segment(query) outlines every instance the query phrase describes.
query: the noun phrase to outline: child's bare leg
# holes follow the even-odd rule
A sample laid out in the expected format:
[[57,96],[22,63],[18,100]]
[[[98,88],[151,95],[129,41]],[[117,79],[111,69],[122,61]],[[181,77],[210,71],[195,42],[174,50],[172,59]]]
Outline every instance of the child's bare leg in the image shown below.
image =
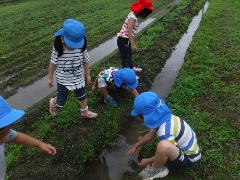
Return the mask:
[[87,99],[83,99],[85,100],[79,101],[81,109],[81,113],[82,117],[87,118],[96,118],[98,116],[97,113],[91,112],[93,111],[88,110]]
[[101,95],[105,98],[103,99],[107,99],[109,96],[109,94],[107,90],[107,87],[101,87],[100,90]]
[[117,104],[114,99],[110,96],[107,90],[107,84],[105,79],[100,77],[98,80],[98,87],[100,90],[101,95],[104,97],[104,102],[106,103],[111,107],[115,107]]
[[97,114],[88,110],[88,106],[86,96],[85,87],[84,87],[74,90],[76,96],[79,101],[79,102],[81,109],[81,116],[84,118],[96,118],[97,116]]
[[155,155],[153,159],[153,164],[151,165],[155,168],[158,168],[164,165],[165,165],[168,160],[173,161],[177,158],[179,154],[179,150],[175,145],[170,142],[166,140],[163,140],[159,142],[157,146]]

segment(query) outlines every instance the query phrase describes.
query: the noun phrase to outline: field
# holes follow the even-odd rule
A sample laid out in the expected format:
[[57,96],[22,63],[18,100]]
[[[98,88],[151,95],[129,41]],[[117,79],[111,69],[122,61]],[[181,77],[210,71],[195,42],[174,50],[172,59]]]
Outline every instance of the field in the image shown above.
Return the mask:
[[[46,75],[53,41],[53,33],[62,27],[64,19],[74,18],[82,21],[86,27],[88,42],[88,47],[91,48],[96,45],[113,36],[119,31],[129,11],[129,4],[134,0],[70,0],[66,1],[58,0],[40,0],[36,1],[28,0],[20,1],[8,1],[8,3],[0,2],[0,19],[1,23],[0,30],[0,43],[0,89],[1,95],[7,97],[15,92],[20,86],[24,86],[45,75]],[[158,0],[153,2],[157,9],[167,2],[167,0]]]
[[[99,152],[113,142],[119,131],[121,124],[125,121],[130,118],[129,114],[132,103],[132,98],[128,95],[130,93],[113,91],[114,96],[117,100],[119,104],[118,108],[114,109],[109,108],[102,104],[99,96],[88,91],[88,100],[90,108],[96,110],[100,115],[97,121],[84,122],[79,119],[79,106],[72,96],[65,107],[61,111],[57,119],[51,119],[47,110],[47,99],[41,102],[28,111],[28,116],[15,128],[53,144],[58,148],[58,154],[52,158],[33,149],[27,149],[21,146],[9,146],[7,152],[8,175],[9,179],[14,179],[18,178],[22,179],[30,177],[34,179],[48,178],[49,179],[73,179],[84,174],[84,164],[90,160],[94,159]],[[139,50],[134,56],[135,61],[144,69],[144,73],[140,77],[141,81],[141,85],[138,90],[140,91],[147,90],[150,86],[155,75],[159,72],[170,53],[173,46],[177,43],[181,36],[186,30],[192,18],[203,6],[203,0],[182,0],[179,6],[163,18],[153,25],[138,38],[137,43]],[[111,66],[119,66],[119,58],[117,54],[107,58],[98,64],[94,65],[92,69],[93,76],[96,76],[98,72],[104,68]]]

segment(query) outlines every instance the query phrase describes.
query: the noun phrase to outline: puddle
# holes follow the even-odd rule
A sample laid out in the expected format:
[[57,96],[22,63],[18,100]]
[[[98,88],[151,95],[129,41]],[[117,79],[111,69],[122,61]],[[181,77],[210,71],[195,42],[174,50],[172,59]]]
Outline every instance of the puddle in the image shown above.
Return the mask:
[[174,49],[171,54],[169,58],[167,59],[166,63],[159,74],[156,76],[152,85],[152,90],[159,94],[161,97],[166,98],[169,94],[174,84],[179,71],[181,68],[184,61],[184,58],[187,50],[192,40],[193,36],[198,28],[202,18],[203,14],[207,11],[209,4],[210,3],[206,2],[203,9],[199,12],[197,16],[195,16],[190,24],[188,29],[184,35],[182,37],[179,42],[173,49]]
[[[34,104],[38,102],[42,99],[49,95],[56,90],[56,84],[55,82],[55,87],[51,89],[47,87],[47,76],[43,77],[43,78],[36,81],[32,84],[26,87],[20,88],[18,89],[17,93],[7,99],[7,100],[13,107],[25,110],[30,107]],[[90,65],[92,65],[117,50],[117,37],[113,37],[100,45],[97,47],[89,51],[89,53],[91,60]],[[139,33],[143,32],[145,28],[153,23],[163,16],[167,13],[181,1],[179,0],[171,0],[167,5],[159,10],[159,12],[155,13],[155,14],[139,24]]]
[[[136,179],[138,168],[136,168],[137,161],[137,157],[136,155],[130,158],[129,158],[127,154],[127,150],[137,141],[139,137],[144,135],[148,131],[144,128],[143,124],[138,121],[132,121],[128,120],[123,126],[118,139],[114,145],[108,150],[103,151],[101,155],[94,161],[87,165],[85,175],[83,179],[89,180],[87,179],[95,180],[93,179],[114,180],[120,180],[125,175],[131,175],[129,176]],[[203,9],[193,19],[186,33],[182,37],[179,42],[175,47],[171,55],[167,61],[161,72],[157,75],[155,79],[151,89],[157,93],[165,99],[169,94],[171,89],[175,82],[178,73],[183,63],[186,52],[192,40],[194,34],[199,26],[202,17],[207,10],[210,3],[206,2]]]

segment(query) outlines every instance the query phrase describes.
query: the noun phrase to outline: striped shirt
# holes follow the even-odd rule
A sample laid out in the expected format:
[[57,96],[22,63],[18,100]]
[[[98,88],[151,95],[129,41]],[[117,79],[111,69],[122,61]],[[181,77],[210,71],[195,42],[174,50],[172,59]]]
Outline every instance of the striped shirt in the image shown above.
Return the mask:
[[84,73],[83,63],[89,63],[90,58],[86,50],[82,52],[81,53],[81,49],[76,49],[72,50],[64,49],[63,54],[62,56],[58,57],[58,53],[53,47],[51,58],[51,63],[57,65],[56,74],[56,79],[58,83],[64,85],[67,89],[72,90],[78,89],[83,87],[85,86],[85,82]]
[[117,33],[118,38],[119,37],[128,38],[128,29],[127,31],[128,27],[128,23],[129,19],[134,19],[135,21],[133,28],[133,36],[136,36],[139,25],[137,19],[136,14],[135,16],[134,12],[131,11],[128,15],[127,18],[126,18],[124,23],[119,33]]
[[157,135],[160,139],[165,140],[167,140],[176,145],[183,153],[187,155],[191,155],[198,154],[199,152],[199,147],[197,143],[197,140],[195,132],[193,130],[185,121],[174,115],[172,115],[171,120],[166,122],[161,125],[157,131]]

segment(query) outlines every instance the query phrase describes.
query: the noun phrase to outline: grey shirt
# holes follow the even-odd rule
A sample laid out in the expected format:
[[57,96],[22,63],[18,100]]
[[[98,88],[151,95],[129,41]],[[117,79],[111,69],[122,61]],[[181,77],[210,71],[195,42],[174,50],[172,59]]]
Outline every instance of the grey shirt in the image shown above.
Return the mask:
[[[5,153],[5,143],[1,143],[3,144],[0,144],[0,180],[4,180],[5,175],[6,171]],[[10,142],[14,140],[16,138],[17,134],[17,132],[11,129],[10,128],[9,134],[7,136],[7,141],[5,142]]]

